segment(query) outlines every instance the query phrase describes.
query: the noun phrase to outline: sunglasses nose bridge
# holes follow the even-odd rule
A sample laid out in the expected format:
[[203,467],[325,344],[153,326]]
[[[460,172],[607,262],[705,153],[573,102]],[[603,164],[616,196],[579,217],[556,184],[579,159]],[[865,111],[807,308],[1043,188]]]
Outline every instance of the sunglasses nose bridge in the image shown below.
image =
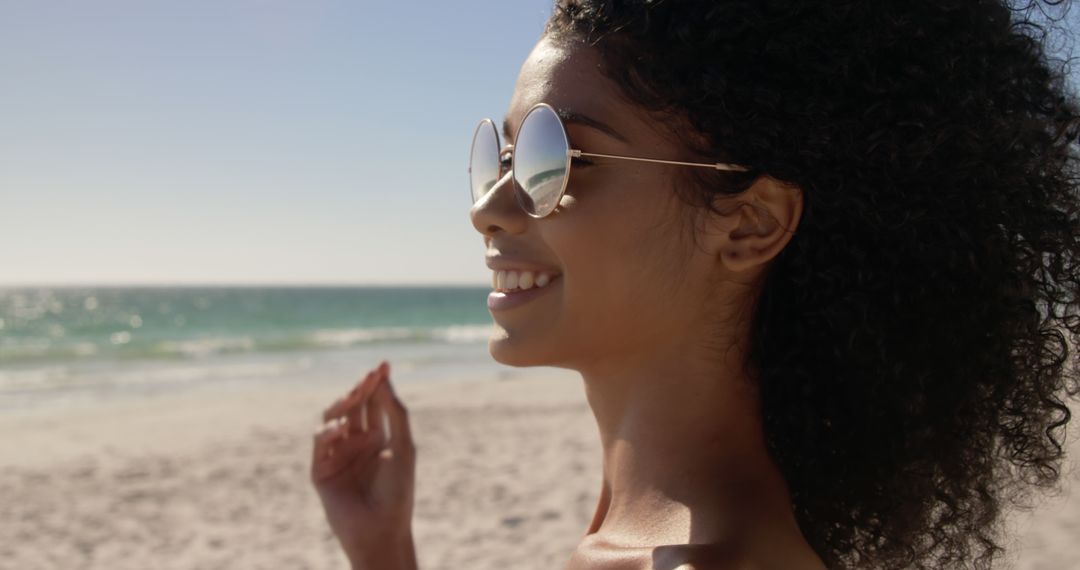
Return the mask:
[[[499,174],[500,178],[505,174],[512,173],[512,167],[514,156],[514,144],[505,144],[500,150],[498,155],[499,159]],[[508,160],[504,164],[504,157]]]

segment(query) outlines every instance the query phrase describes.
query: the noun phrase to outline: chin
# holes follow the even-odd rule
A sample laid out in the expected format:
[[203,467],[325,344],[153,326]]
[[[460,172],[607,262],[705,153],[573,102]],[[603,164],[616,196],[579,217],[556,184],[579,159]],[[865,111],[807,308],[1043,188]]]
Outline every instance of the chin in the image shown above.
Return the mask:
[[509,366],[518,367],[546,366],[551,364],[540,352],[535,344],[530,343],[525,339],[512,337],[503,330],[498,330],[495,335],[490,338],[488,345],[489,353],[496,362]]

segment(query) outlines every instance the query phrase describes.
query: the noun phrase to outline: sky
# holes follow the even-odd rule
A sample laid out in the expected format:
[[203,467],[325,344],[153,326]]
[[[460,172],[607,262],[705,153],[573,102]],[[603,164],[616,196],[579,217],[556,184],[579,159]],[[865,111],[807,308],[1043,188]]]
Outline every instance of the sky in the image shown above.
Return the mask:
[[0,286],[106,284],[414,284],[489,285],[482,238],[470,222],[466,165],[472,130],[482,117],[503,118],[521,63],[534,45],[551,10],[551,0],[461,0],[453,2],[398,2],[250,0],[0,0]]
[[482,238],[470,222],[466,165],[473,128],[482,117],[503,118],[521,65],[536,41],[551,10],[551,0],[464,0],[452,2],[393,2],[249,0],[67,0],[0,0],[0,285],[53,284],[490,284]]

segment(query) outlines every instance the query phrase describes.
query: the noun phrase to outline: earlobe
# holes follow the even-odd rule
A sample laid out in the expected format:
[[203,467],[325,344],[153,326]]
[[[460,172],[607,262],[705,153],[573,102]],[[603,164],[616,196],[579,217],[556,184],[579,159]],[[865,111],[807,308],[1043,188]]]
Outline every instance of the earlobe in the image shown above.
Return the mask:
[[726,213],[719,215],[714,227],[720,229],[711,236],[714,247],[713,251],[727,269],[736,273],[767,264],[790,242],[801,216],[803,204],[802,190],[798,186],[783,184],[767,175],[757,179],[752,186],[735,197],[727,197],[727,201],[734,200],[736,205],[725,210],[717,208]]

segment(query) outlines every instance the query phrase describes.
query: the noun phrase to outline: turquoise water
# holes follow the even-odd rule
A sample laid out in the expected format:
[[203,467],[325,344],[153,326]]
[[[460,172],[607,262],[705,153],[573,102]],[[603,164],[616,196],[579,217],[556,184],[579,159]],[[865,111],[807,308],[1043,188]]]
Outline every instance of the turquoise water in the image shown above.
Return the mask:
[[18,289],[0,290],[0,364],[40,361],[58,361],[94,358],[191,358],[219,353],[277,351],[311,348],[334,348],[387,341],[427,343],[486,339],[487,326],[492,322],[486,307],[487,288],[326,288],[186,288]]
[[7,395],[93,389],[199,382],[245,377],[295,376],[318,371],[353,369],[358,361],[366,365],[384,355],[393,355],[402,364],[430,362],[482,362],[487,359],[486,344],[493,323],[486,306],[487,287],[197,287],[71,288],[0,289],[0,395]]

